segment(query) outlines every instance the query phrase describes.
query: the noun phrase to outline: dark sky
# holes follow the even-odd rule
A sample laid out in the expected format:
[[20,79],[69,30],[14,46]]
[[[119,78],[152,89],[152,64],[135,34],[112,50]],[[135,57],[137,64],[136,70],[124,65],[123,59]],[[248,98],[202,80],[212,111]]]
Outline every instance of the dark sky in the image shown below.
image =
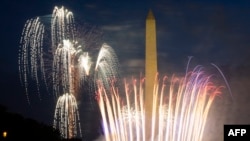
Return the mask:
[[[178,1],[178,2],[162,0],[148,1],[138,1],[128,0],[124,1],[108,0],[104,1],[100,0],[42,0],[38,1],[32,0],[4,0],[1,4],[1,45],[0,59],[1,67],[0,72],[1,76],[0,81],[1,93],[0,104],[7,106],[10,111],[19,113],[26,117],[30,117],[46,123],[51,124],[53,120],[54,102],[49,95],[45,95],[41,101],[38,99],[37,95],[32,93],[31,99],[34,104],[28,105],[26,97],[19,81],[17,60],[18,60],[19,43],[23,26],[26,20],[38,16],[48,15],[52,13],[54,6],[59,6],[63,5],[74,13],[75,18],[79,19],[91,25],[102,28],[103,39],[107,44],[111,45],[116,52],[122,69],[121,73],[125,76],[137,76],[144,70],[145,24],[145,18],[149,9],[153,10],[156,19],[157,31],[157,42],[159,71],[168,74],[185,72],[188,56],[194,56],[192,64],[197,65],[199,64],[211,67],[209,63],[214,63],[220,67],[224,71],[232,90],[235,100],[231,103],[227,96],[221,96],[212,110],[218,119],[209,125],[215,127],[218,122],[221,126],[216,131],[207,131],[212,134],[218,133],[222,133],[222,125],[226,123],[250,124],[250,105],[248,101],[250,100],[250,74],[249,76],[250,67],[250,1],[234,0],[209,0],[199,1],[192,0],[188,2],[184,1]],[[218,135],[212,139],[221,139],[223,135]],[[219,113],[225,113],[221,117]]]

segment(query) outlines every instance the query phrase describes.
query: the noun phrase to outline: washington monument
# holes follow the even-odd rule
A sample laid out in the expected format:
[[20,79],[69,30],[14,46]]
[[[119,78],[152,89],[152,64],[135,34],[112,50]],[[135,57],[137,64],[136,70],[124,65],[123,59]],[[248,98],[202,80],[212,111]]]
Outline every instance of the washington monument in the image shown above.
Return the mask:
[[153,94],[155,81],[155,77],[157,73],[157,57],[156,38],[156,28],[155,19],[153,14],[151,10],[150,9],[146,19],[146,29],[145,42],[146,46],[145,53],[145,79],[146,77],[145,86],[145,102],[146,122],[146,136],[150,136],[151,134],[151,122],[152,118],[153,98]]

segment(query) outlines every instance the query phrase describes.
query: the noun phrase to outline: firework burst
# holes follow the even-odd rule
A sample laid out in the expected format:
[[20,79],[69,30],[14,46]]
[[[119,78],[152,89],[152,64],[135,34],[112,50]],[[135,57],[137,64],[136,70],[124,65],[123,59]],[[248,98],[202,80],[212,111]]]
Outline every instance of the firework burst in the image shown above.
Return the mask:
[[[20,42],[19,56],[18,60],[19,66],[19,73],[21,82],[25,88],[28,103],[30,103],[30,99],[28,93],[30,86],[34,80],[35,82],[40,100],[41,97],[39,92],[41,88],[41,83],[43,81],[49,93],[50,89],[57,100],[58,97],[55,113],[54,127],[59,128],[64,138],[72,138],[76,136],[76,132],[80,132],[80,128],[76,128],[76,124],[79,122],[78,111],[76,100],[80,92],[80,88],[84,83],[86,78],[92,77],[95,79],[103,79],[102,83],[107,87],[111,86],[108,79],[117,77],[117,67],[118,63],[117,58],[112,48],[104,42],[99,48],[100,48],[96,61],[97,59],[96,65],[94,65],[95,58],[92,57],[90,51],[92,51],[87,49],[88,42],[84,38],[80,39],[81,36],[75,25],[75,20],[72,12],[62,7],[61,8],[55,7],[51,16],[38,17],[28,20],[24,26]],[[90,39],[91,34],[86,37]],[[45,58],[46,54],[49,58]]]
[[[198,65],[194,70],[188,73],[183,77],[172,76],[171,78],[164,77],[161,82],[159,78],[156,78],[153,92],[152,90],[153,98],[153,105],[151,121],[145,121],[144,82],[144,78],[138,83],[134,78],[132,84],[125,81],[125,100],[121,100],[122,98],[119,93],[117,88],[111,87],[112,96],[108,96],[104,88],[100,84],[98,91],[99,96],[98,101],[103,120],[103,127],[106,141],[117,141],[139,140],[146,141],[151,140],[165,141],[169,140],[174,141],[201,141],[202,139],[205,126],[209,110],[216,96],[220,94],[222,86],[216,86],[212,80],[212,75],[206,75],[202,67]],[[150,122],[152,128],[150,138],[145,134],[145,122]]]
[[67,138],[80,137],[82,136],[81,131],[80,121],[79,116],[77,103],[75,97],[71,94],[66,93],[59,97],[57,102],[56,107],[54,118],[54,123],[53,127],[60,130],[60,132],[62,135],[62,137]]

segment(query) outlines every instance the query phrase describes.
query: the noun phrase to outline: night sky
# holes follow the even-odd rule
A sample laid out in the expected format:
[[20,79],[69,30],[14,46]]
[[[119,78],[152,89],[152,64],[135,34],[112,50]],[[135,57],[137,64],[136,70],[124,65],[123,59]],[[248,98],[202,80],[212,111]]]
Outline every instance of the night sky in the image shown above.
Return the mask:
[[[217,98],[209,116],[208,123],[208,130],[204,133],[208,134],[207,140],[223,140],[223,124],[250,124],[250,34],[250,1],[246,0],[206,0],[200,1],[192,0],[188,2],[182,1],[177,2],[164,0],[140,1],[126,0],[122,1],[112,0],[42,0],[38,1],[32,0],[3,0],[0,7],[1,11],[1,42],[0,61],[1,65],[0,74],[0,83],[1,93],[0,104],[5,105],[12,112],[19,113],[25,117],[29,117],[48,124],[52,124],[55,104],[55,100],[49,95],[44,94],[42,100],[39,99],[36,93],[30,93],[32,104],[28,104],[23,88],[20,83],[18,73],[18,57],[19,43],[23,26],[28,19],[38,16],[43,16],[51,14],[55,6],[63,6],[73,12],[76,19],[80,19],[82,23],[86,23],[99,28],[102,35],[102,40],[111,46],[115,51],[118,57],[120,65],[122,71],[120,72],[122,77],[139,76],[144,70],[145,26],[145,19],[149,9],[152,9],[156,19],[158,59],[159,72],[163,74],[184,73],[187,64],[188,56],[194,56],[190,66],[201,65],[210,68],[211,72],[218,74],[209,63],[213,63],[220,67],[226,77],[232,91],[233,99],[230,99],[229,93],[227,89],[224,90],[224,94]],[[219,80],[223,78],[218,76]]]

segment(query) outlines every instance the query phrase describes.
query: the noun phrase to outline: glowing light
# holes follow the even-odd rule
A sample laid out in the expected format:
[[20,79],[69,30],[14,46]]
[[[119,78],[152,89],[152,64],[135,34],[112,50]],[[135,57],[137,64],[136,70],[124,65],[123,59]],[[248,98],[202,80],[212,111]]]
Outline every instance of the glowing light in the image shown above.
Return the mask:
[[85,73],[87,74],[85,75],[89,75],[89,72],[92,64],[91,59],[88,54],[88,52],[84,52],[82,56],[80,56],[78,61],[80,62],[79,66],[80,64],[80,68],[83,68]]
[[7,136],[7,131],[4,131],[2,135],[3,135],[3,138],[6,138]]
[[[125,98],[118,93],[118,89],[114,86],[111,86],[111,95],[107,93],[101,84],[99,85],[98,94],[98,101],[103,121],[104,132],[106,141],[126,141],[130,140],[143,141],[154,140],[163,141],[202,141],[203,133],[205,127],[208,113],[213,102],[216,96],[221,93],[221,86],[213,85],[212,76],[207,76],[201,67],[198,66],[191,72],[180,78],[180,77],[173,76],[170,78],[164,77],[161,82],[157,77],[154,87],[152,91],[153,97],[153,105],[151,121],[145,121],[144,83],[144,79],[138,82],[134,78],[132,84],[125,81]],[[151,135],[145,135],[145,122],[151,122],[152,126]],[[121,101],[122,98],[126,99]]]

